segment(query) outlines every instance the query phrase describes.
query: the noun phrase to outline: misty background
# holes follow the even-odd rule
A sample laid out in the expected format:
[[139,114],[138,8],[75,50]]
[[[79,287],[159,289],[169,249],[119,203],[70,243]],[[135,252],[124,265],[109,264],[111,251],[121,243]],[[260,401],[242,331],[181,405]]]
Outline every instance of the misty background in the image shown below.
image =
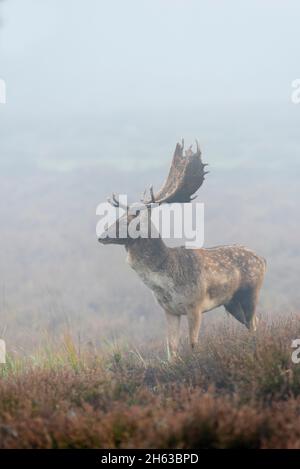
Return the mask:
[[[6,338],[8,347],[32,347],[47,334],[60,334],[65,326],[82,335],[85,341],[128,335],[151,338],[162,337],[164,317],[152,296],[126,264],[124,248],[98,245],[96,238],[96,206],[113,191],[129,194],[130,201],[138,200],[145,187],[152,183],[156,189],[165,177],[177,141],[184,136],[187,143],[200,139],[204,160],[210,164],[210,172],[197,200],[205,202],[205,245],[236,243],[248,245],[268,260],[268,272],[259,307],[262,316],[299,311],[300,250],[299,246],[300,106],[291,102],[292,80],[299,78],[300,6],[297,1],[231,1],[153,0],[105,1],[53,0],[6,0],[0,3],[0,77],[6,81],[7,103],[0,106],[0,334]],[[222,317],[226,314],[220,309],[209,317]]]

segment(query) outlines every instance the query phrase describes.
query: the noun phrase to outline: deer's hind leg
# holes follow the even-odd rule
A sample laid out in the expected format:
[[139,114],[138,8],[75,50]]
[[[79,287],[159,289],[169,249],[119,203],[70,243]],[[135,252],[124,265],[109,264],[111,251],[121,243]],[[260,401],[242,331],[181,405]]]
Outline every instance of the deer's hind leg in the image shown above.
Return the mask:
[[258,321],[256,314],[256,306],[258,298],[259,288],[250,288],[243,291],[240,297],[241,304],[245,314],[246,320],[246,324],[247,328],[251,331],[255,331],[257,327]]
[[225,309],[236,319],[243,324],[247,326],[247,322],[245,313],[240,301],[237,297],[233,297],[231,301],[228,303],[224,305]]
[[257,327],[257,323],[258,321],[256,315],[256,306],[258,295],[258,288],[249,288],[247,289],[239,290],[228,304],[224,305],[227,311],[234,316],[237,320],[243,324],[251,331],[255,331]]

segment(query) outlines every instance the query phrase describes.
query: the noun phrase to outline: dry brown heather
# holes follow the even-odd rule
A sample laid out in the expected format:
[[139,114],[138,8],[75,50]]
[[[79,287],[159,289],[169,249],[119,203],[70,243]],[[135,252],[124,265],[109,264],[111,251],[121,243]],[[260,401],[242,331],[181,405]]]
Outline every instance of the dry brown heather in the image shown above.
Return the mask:
[[181,356],[172,364],[165,362],[165,351],[153,344],[139,350],[123,346],[112,345],[100,353],[90,345],[79,350],[70,336],[65,336],[60,346],[47,347],[28,358],[9,357],[7,365],[1,367],[0,396],[0,446],[4,448],[129,448],[133,447],[162,448],[300,448],[300,366],[291,362],[291,340],[300,336],[300,317],[291,317],[283,321],[270,324],[261,324],[258,332],[252,335],[240,327],[223,324],[207,332],[197,352],[192,355],[187,352],[186,344],[182,344]]

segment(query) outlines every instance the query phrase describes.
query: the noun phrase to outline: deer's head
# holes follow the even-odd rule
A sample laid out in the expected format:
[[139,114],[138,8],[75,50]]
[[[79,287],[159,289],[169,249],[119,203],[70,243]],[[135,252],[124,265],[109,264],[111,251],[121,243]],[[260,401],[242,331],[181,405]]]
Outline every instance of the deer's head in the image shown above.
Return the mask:
[[[103,233],[105,236],[100,237],[99,242],[103,244],[119,244],[126,245],[133,241],[131,234],[131,227],[135,227],[139,228],[142,223],[150,234],[150,213],[153,206],[157,206],[166,203],[185,203],[190,202],[195,198],[194,194],[199,189],[203,182],[207,173],[204,169],[206,165],[201,161],[201,153],[198,142],[196,140],[196,152],[193,151],[192,144],[184,153],[184,143],[183,139],[181,143],[177,143],[168,176],[165,182],[159,191],[155,195],[152,184],[149,190],[149,194],[145,191],[140,203],[129,206],[122,205],[114,193],[108,200],[113,207],[123,209],[124,213],[120,218]],[[145,219],[147,220],[145,225]]]

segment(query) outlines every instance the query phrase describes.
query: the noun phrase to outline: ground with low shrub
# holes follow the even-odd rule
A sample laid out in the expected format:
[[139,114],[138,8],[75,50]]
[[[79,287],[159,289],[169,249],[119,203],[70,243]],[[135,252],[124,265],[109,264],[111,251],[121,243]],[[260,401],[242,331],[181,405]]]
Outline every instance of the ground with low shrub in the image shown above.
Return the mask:
[[179,356],[172,363],[166,362],[165,351],[160,345],[148,344],[137,349],[128,345],[112,345],[105,350],[96,350],[90,346],[78,348],[71,337],[66,335],[59,346],[46,346],[29,357],[9,356],[6,365],[1,365],[0,394],[0,447],[5,448],[265,448],[300,448],[300,366],[292,362],[292,340],[300,337],[300,317],[291,317],[272,324],[262,324],[254,335],[238,326],[234,327],[223,324],[209,330],[200,342],[198,350],[192,354],[188,351],[187,345],[183,343]]

